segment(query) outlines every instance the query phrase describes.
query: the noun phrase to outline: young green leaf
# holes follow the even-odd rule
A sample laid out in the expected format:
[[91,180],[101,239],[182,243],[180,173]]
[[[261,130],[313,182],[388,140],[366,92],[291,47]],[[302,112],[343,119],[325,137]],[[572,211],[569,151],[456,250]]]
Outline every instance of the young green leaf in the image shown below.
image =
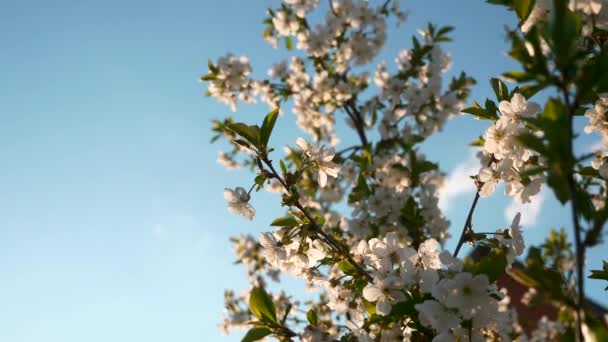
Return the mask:
[[535,2],[535,0],[514,0],[514,7],[517,14],[521,22],[525,21],[527,19],[531,12],[534,6]]
[[254,327],[248,331],[241,341],[242,342],[251,342],[258,341],[271,334],[272,332],[269,328],[263,327]]
[[343,260],[338,263],[339,269],[347,275],[352,275],[356,274],[356,270],[355,266],[350,263],[350,262],[346,260]]
[[[593,273],[589,276],[589,278],[594,279],[607,280],[608,282],[608,263],[607,261],[603,261],[603,270],[594,270],[590,271]],[[606,287],[605,290],[608,290],[608,287]]]
[[478,106],[469,107],[462,110],[463,113],[466,113],[471,114],[475,116],[480,119],[487,120],[497,120],[498,118],[496,114],[494,113],[489,112],[482,108],[477,104],[476,105]]
[[262,287],[256,287],[251,290],[249,302],[249,309],[259,320],[263,321],[267,320],[275,323],[277,322],[276,313],[276,309],[274,303],[271,298]]
[[293,48],[293,42],[291,37],[290,36],[286,36],[288,37],[285,37],[285,46],[287,50],[292,50]]
[[315,310],[312,309],[307,312],[307,319],[310,324],[314,325],[318,323],[318,316]]
[[225,123],[227,128],[243,138],[248,142],[256,147],[260,146],[259,145],[259,139],[258,141],[259,133],[259,127],[255,125],[251,126],[241,123]]
[[267,114],[265,118],[259,131],[259,141],[262,146],[266,147],[268,143],[270,137],[279,113],[279,109],[277,108]]
[[491,85],[498,100],[499,101],[508,101],[510,100],[509,96],[509,92],[508,88],[504,82],[503,82],[499,79],[495,78],[491,78],[490,81]]
[[293,227],[299,224],[298,223],[298,222],[294,217],[290,216],[284,216],[286,217],[281,217],[274,220],[271,224],[271,226],[286,227]]

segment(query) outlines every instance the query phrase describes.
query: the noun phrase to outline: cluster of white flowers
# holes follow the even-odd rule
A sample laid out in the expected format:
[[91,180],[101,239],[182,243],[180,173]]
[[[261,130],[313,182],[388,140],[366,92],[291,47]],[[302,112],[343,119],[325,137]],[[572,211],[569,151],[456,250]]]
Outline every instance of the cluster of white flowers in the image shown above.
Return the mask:
[[250,81],[248,77],[251,72],[251,68],[249,60],[246,56],[237,57],[232,54],[226,56],[218,59],[217,63],[213,67],[209,76],[209,84],[208,91],[211,96],[215,97],[218,101],[223,102],[230,106],[233,111],[236,111],[236,103],[238,98],[246,102],[252,102],[250,91]]
[[262,282],[262,278],[257,277],[263,272],[271,279],[275,281],[279,281],[279,276],[280,272],[277,268],[273,267],[267,263],[265,257],[261,254],[262,246],[257,242],[253,236],[249,235],[242,235],[238,238],[231,238],[231,240],[234,244],[233,251],[239,263],[242,263],[247,269],[247,275],[251,281]]
[[229,170],[233,170],[237,169],[241,167],[241,165],[229,156],[229,155],[222,151],[219,151],[217,157],[217,161],[220,165]]
[[608,94],[601,94],[594,106],[586,111],[585,115],[589,120],[589,124],[584,129],[585,133],[589,134],[596,131],[600,134],[603,144],[603,150],[597,151],[595,158],[591,163],[591,165],[594,169],[598,170],[600,174],[604,179],[608,179]]
[[549,319],[544,315],[539,321],[535,330],[531,334],[530,339],[525,339],[525,337],[521,337],[520,340],[523,342],[527,341],[534,342],[548,341],[557,340],[566,330],[564,326],[558,321],[553,321]]
[[[451,57],[442,51],[441,47],[430,39],[430,33],[426,31],[421,32],[430,51],[427,64],[419,65],[411,65],[412,52],[408,50],[402,50],[395,61],[398,67],[396,73],[391,75],[384,62],[379,64],[374,75],[375,84],[380,88],[381,94],[374,100],[378,103],[387,102],[379,127],[380,134],[383,139],[390,139],[400,135],[406,135],[416,134],[425,137],[441,129],[447,120],[454,115],[458,114],[464,106],[463,100],[459,98],[458,89],[450,89],[442,94],[442,76],[449,70],[451,63]],[[398,124],[402,121],[406,123],[400,128]],[[418,75],[415,79],[409,76],[411,74]]]
[[250,293],[247,291],[237,296],[232,290],[226,290],[224,294],[224,309],[222,322],[220,324],[222,334],[227,335],[234,329],[244,329],[248,327],[248,323],[250,319],[250,314],[246,303]]
[[[370,235],[372,227],[376,227],[381,234],[391,231],[399,231],[406,239],[411,240],[415,236],[407,236],[409,231],[422,231],[429,236],[437,239],[442,242],[449,237],[447,230],[449,223],[438,207],[437,191],[443,180],[442,176],[437,172],[432,170],[421,174],[415,185],[412,173],[414,168],[412,164],[424,162],[426,158],[420,153],[403,155],[387,153],[374,155],[369,169],[365,171],[374,175],[375,183],[369,185],[371,194],[366,198],[352,202],[350,205],[353,209],[349,223],[349,231],[358,239],[365,238]],[[401,219],[403,215],[402,210],[409,202],[417,207],[424,224],[416,226]],[[351,182],[355,182],[356,178],[352,178]]]
[[[508,297],[489,282],[485,275],[476,275],[463,271],[463,263],[446,251],[441,252],[437,241],[432,238],[421,243],[417,250],[411,247],[395,232],[390,232],[383,237],[360,241],[352,250],[354,259],[366,266],[374,280],[363,289],[362,297],[375,305],[375,314],[383,316],[389,315],[394,305],[411,299],[414,293],[422,293],[433,297],[415,306],[422,324],[436,331],[438,337],[453,338],[470,336],[476,341],[491,337],[507,338],[513,330],[514,312],[507,308]],[[346,276],[336,264],[330,267],[327,276],[320,272],[317,263],[327,256],[326,247],[318,240],[294,240],[284,245],[278,233],[262,233],[260,237],[261,251],[267,262],[293,275],[303,278],[311,289],[325,289],[327,293],[327,306],[336,313],[347,314],[350,318],[347,325],[353,334],[363,341],[371,341],[378,336],[407,341],[413,330],[403,322],[396,324],[399,329],[379,330],[372,327],[368,330],[360,328],[368,317],[364,313],[365,304],[355,291],[338,281]],[[318,327],[316,331],[305,331],[304,335],[315,333],[336,338],[336,334]]]
[[[372,8],[366,1],[350,0],[332,0],[331,8],[326,14],[324,22],[320,23],[309,29],[312,25],[301,26],[296,35],[297,39],[297,48],[303,50],[310,56],[320,58],[331,55],[332,60],[336,61],[338,73],[346,70],[350,62],[359,65],[367,63],[375,56],[384,45],[386,37],[386,12],[384,7]],[[393,6],[392,10],[397,16],[399,20],[405,19],[405,15],[397,7]],[[287,30],[282,30],[279,34],[283,33]]]
[[[589,34],[593,31],[593,26],[604,30],[608,30],[608,1],[604,0],[569,0],[568,6],[571,11],[577,11],[584,14],[584,34]],[[522,32],[528,32],[537,24],[541,21],[545,20],[551,13],[553,9],[553,0],[537,0],[530,14],[521,27]]]
[[[519,93],[515,93],[510,101],[501,101],[498,108],[501,114],[500,118],[491,126],[487,130],[485,134],[485,141],[483,149],[484,157],[482,163],[486,165],[480,170],[477,180],[482,183],[479,194],[483,197],[487,197],[494,192],[498,183],[502,181],[507,183],[505,190],[506,195],[511,196],[520,203],[529,203],[532,196],[538,194],[545,179],[543,175],[538,175],[524,179],[519,175],[530,168],[539,165],[530,162],[534,152],[525,147],[517,141],[517,136],[526,133],[532,133],[530,129],[525,126],[521,118],[532,117],[540,112],[541,108],[537,103],[529,102]],[[541,162],[538,158],[534,158],[537,163]]]
[[[400,23],[406,16],[395,0],[377,7],[364,0],[331,0],[326,16],[315,16],[319,22],[309,22],[309,14],[319,7],[319,0],[284,0],[277,10],[269,10],[264,38],[276,48],[281,38],[300,51],[291,58],[273,65],[266,80],[249,80],[250,68],[246,58],[225,57],[212,67],[209,93],[234,108],[238,99],[250,103],[257,97],[275,109],[281,101],[291,101],[298,126],[312,137],[311,142],[298,137],[295,148],[286,150],[287,156],[280,161],[281,173],[277,173],[263,150],[250,165],[260,168],[255,184],[282,195],[283,205],[289,208],[288,216],[271,223],[278,229],[260,234],[258,240],[246,235],[233,240],[238,261],[246,266],[251,285],[264,287],[265,278],[277,281],[283,272],[304,281],[307,290],[319,292],[318,299],[307,302],[305,307],[283,295],[272,297],[279,316],[292,321],[269,327],[277,337],[290,325],[302,341],[338,340],[345,337],[362,341],[410,341],[413,337],[434,336],[433,341],[469,340],[474,341],[519,339],[537,341],[552,337],[549,329],[564,329],[560,324],[545,319],[528,339],[521,330],[508,294],[474,264],[465,263],[444,249],[449,223],[438,207],[438,190],[444,178],[435,164],[427,161],[416,145],[443,127],[446,121],[463,109],[472,82],[464,74],[445,87],[443,78],[451,64],[450,55],[443,51],[439,43],[446,40],[450,28],[421,30],[411,50],[399,51],[394,72],[382,61],[371,76],[357,67],[373,60],[386,41],[387,18],[394,15]],[[481,157],[483,166],[476,177],[481,197],[492,194],[500,181],[506,182],[506,194],[523,203],[529,203],[545,181],[544,173],[527,172],[544,164],[541,157],[521,144],[517,138],[523,134],[536,134],[522,118],[533,118],[542,108],[516,92],[509,100],[498,103],[499,118],[486,131]],[[524,252],[525,246],[518,213],[509,228],[500,230],[484,241],[510,266]],[[228,292],[224,328],[241,327],[257,319],[243,305],[250,298],[247,290],[241,297]],[[608,147],[608,122],[604,116],[608,107],[608,97],[602,97],[586,114],[590,121],[587,132],[599,131]],[[229,210],[251,219],[255,213],[245,188],[225,189]],[[340,143],[335,129],[337,114],[343,114],[347,124],[356,130],[360,142],[336,153],[333,146]],[[570,8],[598,19],[605,6],[594,1],[571,1]],[[528,31],[551,11],[551,5],[539,0],[521,30]],[[608,176],[608,152],[602,152],[592,166]],[[229,169],[240,166],[228,154],[220,153],[217,160]],[[372,143],[365,133],[377,127],[380,140]],[[352,210],[348,217],[341,214],[346,206]],[[375,94],[370,91],[370,84],[376,84]]]
[[[225,303],[225,309],[223,313],[223,318],[220,324],[220,328],[223,334],[227,335],[233,330],[237,330],[250,328],[253,316],[247,306],[250,298],[252,287],[237,295],[233,291],[229,290],[225,291],[224,295]],[[271,299],[276,308],[277,315],[293,315],[300,303],[282,292],[271,297]],[[253,283],[252,286],[259,286],[260,284]]]
[[[324,245],[318,240],[294,238],[286,244],[281,240],[281,235],[276,233],[266,232],[259,235],[259,242],[263,248],[261,253],[269,264],[273,266],[278,267],[281,271],[310,280],[309,285],[314,285],[313,281],[320,275],[314,268],[319,260],[323,259],[326,254]],[[303,247],[307,249],[303,253]]]
[[[258,81],[247,78],[251,71],[247,58],[230,55],[220,58],[206,79],[209,83],[208,93],[235,110],[238,99],[251,104],[258,97],[272,108],[277,108],[282,96],[290,96],[293,101],[293,111],[296,115],[299,127],[313,136],[315,140],[323,140],[335,145],[339,142],[334,130],[335,122],[334,112],[348,104],[356,95],[367,87],[370,78],[366,72],[356,74],[351,67],[368,63],[378,54],[386,39],[386,22],[389,15],[394,15],[399,23],[406,19],[406,13],[400,10],[397,0],[392,1],[392,6],[372,8],[369,2],[360,0],[333,0],[323,22],[314,25],[307,21],[306,15],[317,8],[319,0],[286,0],[278,11],[269,11],[271,28],[264,38],[276,47],[280,37],[297,38],[296,47],[306,53],[307,59],[314,64],[314,73],[308,74],[305,60],[294,56],[289,63],[284,62],[276,64],[268,72],[271,79],[281,81],[277,84],[267,80]],[[432,65],[421,68],[419,76],[426,79],[420,89],[432,84],[434,89],[441,85],[440,72]],[[437,45],[437,52],[433,52],[435,64],[439,64],[440,50]],[[364,115],[374,108],[354,108]],[[437,102],[445,106],[449,98],[438,100]],[[444,113],[451,110],[443,107]],[[435,119],[430,119],[428,125]]]

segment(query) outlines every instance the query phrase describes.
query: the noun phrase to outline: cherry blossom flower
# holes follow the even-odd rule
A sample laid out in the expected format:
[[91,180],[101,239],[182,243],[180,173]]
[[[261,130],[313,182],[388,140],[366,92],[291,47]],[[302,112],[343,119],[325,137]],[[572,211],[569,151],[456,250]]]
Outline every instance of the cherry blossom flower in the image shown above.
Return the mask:
[[522,254],[525,249],[525,243],[522,234],[521,228],[519,225],[521,218],[521,213],[517,213],[512,222],[509,232],[512,242],[512,248],[514,252],[518,256]]
[[589,119],[589,124],[586,126],[584,128],[585,133],[589,134],[597,130],[603,137],[608,136],[608,121],[606,117],[606,113],[608,110],[608,94],[602,94],[593,107],[589,109],[585,112],[585,116]]
[[264,233],[261,233],[259,237],[259,242],[262,246],[262,254],[265,258],[269,264],[277,264],[278,262],[286,259],[286,252],[284,248],[280,245],[275,234],[268,232]]
[[447,290],[446,296],[443,301],[446,307],[457,309],[465,319],[470,319],[477,313],[483,310],[484,306],[488,305],[490,298],[487,291],[489,285],[489,281],[486,275],[482,274],[473,276],[470,272],[457,273],[452,279],[445,279],[440,282],[437,287]]
[[250,196],[247,191],[243,187],[238,187],[233,190],[226,188],[224,191],[224,197],[228,202],[228,209],[233,213],[242,215],[249,220],[253,220],[252,219],[255,213],[255,209],[249,204]]
[[426,269],[438,269],[442,266],[439,257],[439,243],[434,239],[429,239],[420,244],[418,250],[418,254],[422,263]]
[[324,146],[316,146],[307,142],[302,138],[298,138],[296,141],[296,145],[309,157],[311,161],[316,167],[318,171],[318,182],[321,187],[325,187],[327,183],[327,178],[328,176],[336,178],[340,169],[341,168],[332,162],[335,152],[333,148],[328,148]]
[[591,166],[595,169],[599,171],[600,176],[604,178],[604,179],[608,179],[608,152],[598,152],[595,156],[594,160],[591,161]]
[[451,311],[447,309],[441,304],[434,300],[426,300],[422,303],[415,305],[415,309],[418,311],[420,320],[423,325],[435,329],[440,334],[447,332],[458,327],[460,322],[459,317]]
[[509,102],[504,100],[499,103],[499,111],[504,115],[514,121],[519,121],[523,117],[530,117],[542,111],[540,105],[534,102],[527,102],[524,96],[519,93],[515,93]]
[[365,299],[371,302],[376,302],[376,312],[380,315],[388,315],[392,309],[392,303],[404,299],[405,295],[400,288],[394,286],[397,279],[394,277],[383,278],[385,279],[376,278],[373,284],[367,285],[363,290],[363,295]]
[[219,150],[217,158],[217,162],[224,167],[229,170],[233,170],[238,169],[242,166],[241,165],[229,157],[225,152]]

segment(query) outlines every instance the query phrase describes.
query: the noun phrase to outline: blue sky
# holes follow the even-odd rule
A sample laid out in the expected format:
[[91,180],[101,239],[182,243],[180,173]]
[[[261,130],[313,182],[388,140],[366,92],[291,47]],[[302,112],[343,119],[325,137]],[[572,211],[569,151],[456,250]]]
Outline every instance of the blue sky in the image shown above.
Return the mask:
[[[230,109],[203,96],[204,88],[197,80],[206,70],[206,62],[230,52],[248,55],[258,76],[284,54],[267,46],[261,39],[261,21],[270,1],[116,1],[30,1],[0,2],[0,76],[0,274],[0,340],[13,342],[132,341],[182,341],[237,340],[237,335],[221,339],[217,326],[221,315],[224,288],[244,289],[244,270],[233,265],[229,236],[247,232],[256,235],[281,211],[276,197],[262,192],[253,199],[258,213],[252,223],[228,214],[222,196],[223,188],[249,184],[252,176],[245,171],[227,172],[215,163],[218,146],[209,144],[211,119],[229,114]],[[391,63],[400,47],[407,45],[414,30],[429,21],[456,26],[455,42],[447,45],[454,59],[453,72],[464,68],[479,81],[472,98],[483,99],[489,95],[487,80],[514,65],[504,55],[503,25],[513,23],[511,13],[478,1],[417,1],[403,3],[413,11],[406,25],[392,34],[382,57]],[[466,143],[482,133],[487,123],[460,116],[424,146],[424,151],[448,173],[470,154]],[[570,227],[568,214],[548,193],[536,220],[525,228],[528,243],[539,243],[549,227]],[[475,217],[476,226],[494,229],[508,225],[503,212],[510,202],[499,193],[481,201]],[[456,235],[463,222],[473,194],[458,194],[458,188],[446,207]],[[274,144],[291,143],[296,134],[291,113],[280,118]],[[259,122],[267,110],[262,106],[241,106],[238,116],[242,121]],[[589,294],[607,304],[600,282],[589,281]],[[602,253],[596,248],[589,256],[590,267],[597,267]],[[578,145],[583,151],[597,138],[583,137]]]

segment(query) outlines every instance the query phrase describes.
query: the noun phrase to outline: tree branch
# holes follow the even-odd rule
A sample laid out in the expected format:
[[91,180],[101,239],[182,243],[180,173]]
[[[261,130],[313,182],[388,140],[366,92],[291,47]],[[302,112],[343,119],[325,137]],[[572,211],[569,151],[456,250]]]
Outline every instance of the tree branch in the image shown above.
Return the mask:
[[479,192],[480,191],[477,191],[474,198],[473,202],[470,208],[468,213],[467,218],[463,227],[459,241],[453,254],[454,257],[456,257],[465,241],[465,238],[469,229],[471,228],[472,224],[472,217],[478,201],[480,197]]
[[343,107],[346,112],[352,120],[356,130],[361,142],[364,147],[368,145],[368,141],[364,129],[364,122],[359,111],[357,110],[355,105],[351,102],[347,102]]
[[574,155],[573,142],[574,138],[573,125],[575,110],[578,105],[577,101],[571,103],[569,92],[566,85],[561,85],[560,88],[564,97],[564,101],[568,109],[569,120],[568,121],[568,133],[569,137],[568,156],[569,159],[567,181],[570,195],[571,207],[571,212],[573,223],[576,254],[577,278],[578,295],[576,313],[577,333],[577,341],[584,341],[582,331],[582,318],[585,300],[584,287],[584,268],[585,248],[581,237],[582,229],[580,225],[576,194],[577,190],[576,181],[574,177],[574,167],[576,160]]
[[[335,249],[338,253],[352,264],[356,268],[358,273],[364,277],[369,282],[373,282],[373,277],[358,263],[354,260],[347,249],[346,249],[336,240],[330,235],[323,231],[312,216],[297,199],[294,206],[300,210],[310,223],[312,230],[317,234],[329,245]],[[274,178],[278,179],[288,193],[290,191],[289,186],[278,173],[269,159],[265,156],[262,160],[270,169]]]

